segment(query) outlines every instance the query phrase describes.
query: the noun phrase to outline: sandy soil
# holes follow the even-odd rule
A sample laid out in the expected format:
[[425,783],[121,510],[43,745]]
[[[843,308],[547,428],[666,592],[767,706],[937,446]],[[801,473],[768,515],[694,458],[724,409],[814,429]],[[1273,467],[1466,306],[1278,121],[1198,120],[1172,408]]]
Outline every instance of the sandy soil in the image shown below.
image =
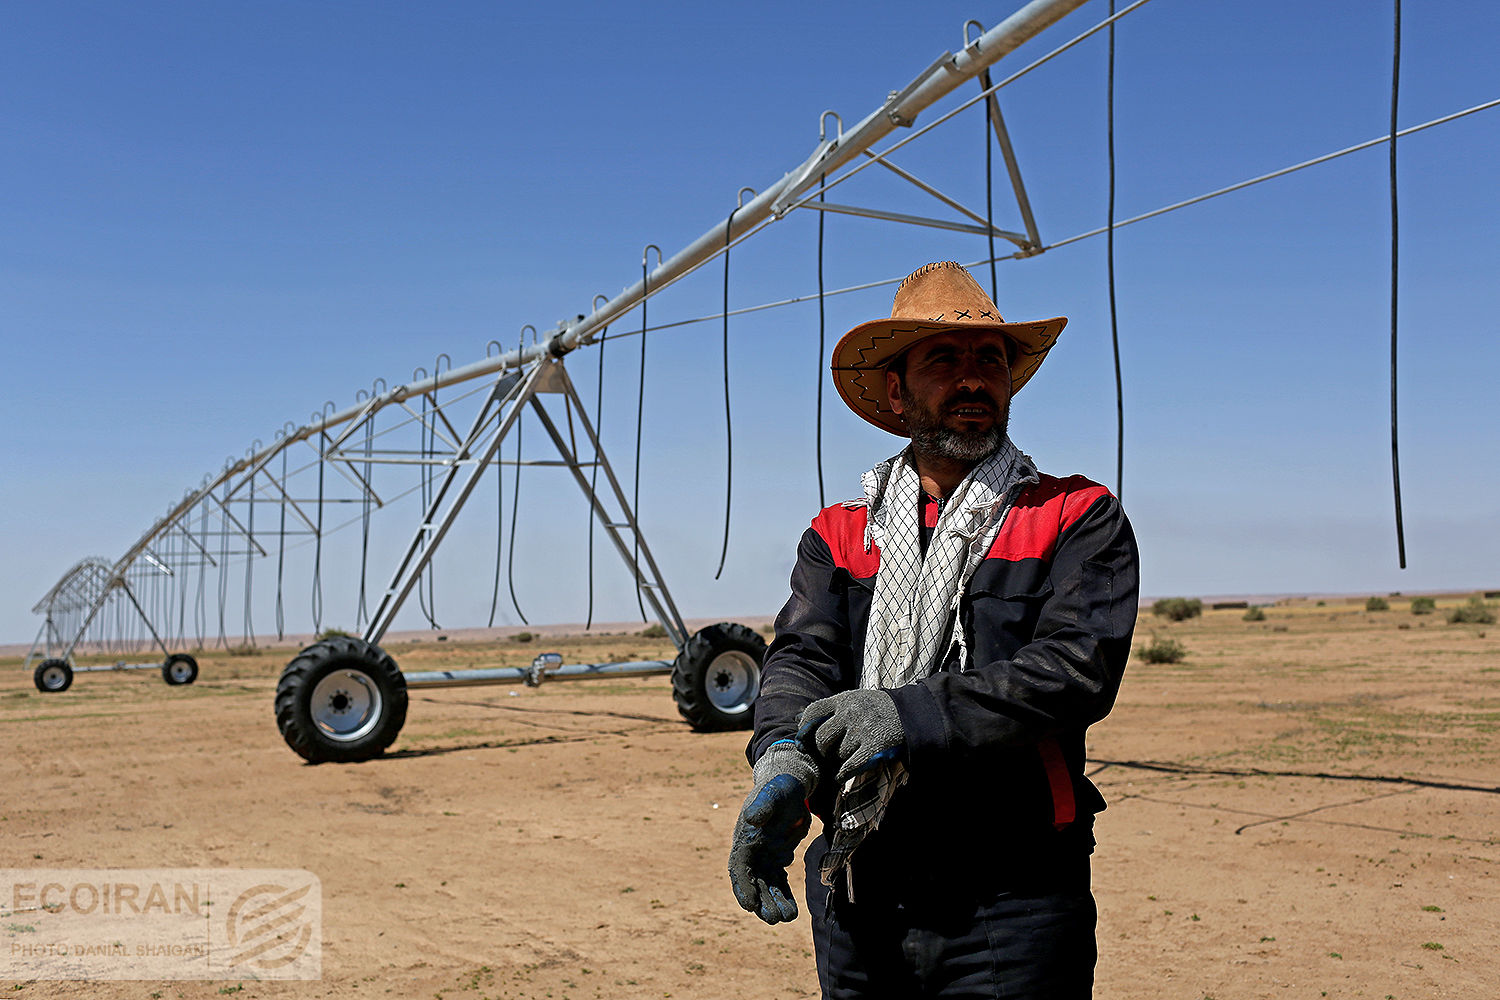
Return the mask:
[[[356,765],[307,766],[280,741],[270,705],[285,649],[247,657],[204,654],[197,684],[168,689],[154,673],[80,675],[70,692],[40,695],[14,658],[0,662],[0,739],[7,771],[0,814],[0,867],[246,867],[307,869],[321,878],[324,902],[322,982],[114,982],[0,981],[2,997],[369,997],[525,998],[815,996],[806,919],[771,929],[735,908],[723,870],[729,834],[747,783],[743,734],[696,735],[678,718],[666,679],[414,691],[405,731],[386,758]],[[1137,650],[1158,635],[1181,640],[1189,656],[1178,664],[1133,663],[1115,713],[1091,731],[1092,770],[1112,805],[1099,821],[1094,887],[1101,907],[1099,998],[1493,998],[1500,994],[1500,627],[1449,625],[1393,599],[1393,611],[1365,613],[1362,602],[1290,602],[1267,609],[1264,623],[1225,609],[1182,624],[1144,616]],[[622,634],[582,639],[391,644],[404,669],[528,662],[544,642],[575,660],[656,658],[668,652],[656,641]],[[40,916],[6,913],[0,900],[0,960]]]

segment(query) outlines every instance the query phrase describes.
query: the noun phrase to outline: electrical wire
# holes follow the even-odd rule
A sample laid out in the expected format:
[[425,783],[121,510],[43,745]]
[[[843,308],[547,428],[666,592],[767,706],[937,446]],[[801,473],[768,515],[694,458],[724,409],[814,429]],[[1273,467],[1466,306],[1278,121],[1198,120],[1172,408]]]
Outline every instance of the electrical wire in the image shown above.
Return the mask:
[[255,502],[255,473],[252,472],[248,494],[249,510],[247,516],[247,540],[243,611],[244,615],[243,630],[243,643],[247,646],[254,647],[254,631],[252,617],[252,589],[254,558]]
[[1395,522],[1399,568],[1406,569],[1406,557],[1400,484],[1398,418],[1398,332],[1399,212],[1397,174],[1397,151],[1401,39],[1401,0],[1394,0],[1394,19],[1392,57],[1392,75],[1389,126],[1389,186],[1391,230],[1390,269],[1390,408],[1392,472]]
[[609,329],[607,325],[600,331],[596,385],[596,405],[593,431],[594,447],[594,460],[590,475],[587,547],[588,598],[585,631],[591,629],[594,609],[595,589],[594,566],[594,540],[597,503],[597,479],[599,467],[603,463],[602,446],[602,404],[604,380],[604,351]]
[[367,586],[368,558],[372,492],[371,487],[372,464],[369,459],[372,453],[374,411],[365,415],[363,450],[367,460],[363,463],[363,481],[361,485],[361,507],[362,529],[360,563],[360,580],[356,613],[356,628],[362,631],[369,618],[367,603]]
[[315,531],[315,546],[311,593],[311,604],[313,631],[315,636],[322,631],[321,626],[323,606],[321,575],[321,558],[323,534],[322,528],[324,515],[326,452],[329,441],[326,432],[320,428],[319,434],[322,444],[318,449],[319,459],[317,468],[318,479],[317,509]]
[[729,363],[729,319],[728,314],[730,243],[733,219],[738,206],[730,212],[726,221],[723,257],[724,268],[723,277],[722,359],[726,432],[726,477],[724,531],[720,557],[714,579],[719,580],[725,564],[729,540],[732,492],[732,430]]
[[515,404],[517,412],[513,423],[516,437],[516,466],[513,485],[512,515],[507,564],[507,581],[512,604],[523,624],[530,624],[519,604],[514,582],[514,551],[518,520],[519,496],[522,462],[522,436],[524,413],[521,409],[524,404],[519,398]]
[[[496,474],[496,536],[495,567],[491,605],[488,620],[488,627],[493,627],[498,605],[499,588],[503,562],[504,542],[504,504],[503,461],[497,459],[494,463]],[[503,425],[503,403],[501,413],[501,421]]]
[[643,251],[642,260],[641,340],[635,452],[634,459],[634,480],[632,500],[632,518],[634,522],[632,533],[632,561],[635,571],[637,599],[642,621],[646,620],[642,590],[644,583],[640,567],[640,507],[639,503],[643,416],[645,385],[647,333],[647,306],[649,295],[649,274],[647,262],[647,253]]
[[1109,8],[1107,88],[1107,149],[1108,173],[1106,257],[1111,336],[1115,382],[1117,419],[1116,452],[1117,461],[1116,498],[1123,501],[1124,409],[1123,396],[1123,383],[1119,341],[1114,246],[1116,199],[1116,166],[1114,132],[1115,125],[1114,108],[1115,74],[1115,0],[1110,0]]
[[[982,119],[985,151],[984,166],[986,211],[986,233],[988,250],[990,281],[990,294],[992,302],[998,302],[998,285],[996,265],[992,164],[994,139],[992,134],[993,126],[990,113],[990,106],[987,99],[984,107],[985,113]],[[979,82],[982,90],[987,90],[992,85],[987,67],[979,76]]]
[[[278,553],[275,606],[275,617],[278,640],[284,639],[283,581],[286,543],[286,517],[287,501],[284,497],[279,506],[280,510],[278,540]],[[281,453],[281,478],[280,483],[283,490],[287,481],[287,452],[284,448]]]
[[[824,371],[826,352],[826,335],[824,260],[825,234],[824,228],[826,213],[820,211],[818,215],[817,246],[818,356],[816,368],[815,445],[819,502],[819,510],[826,506],[822,443],[823,439],[822,431]],[[820,174],[819,201],[824,201],[823,187],[826,182],[826,174]]]

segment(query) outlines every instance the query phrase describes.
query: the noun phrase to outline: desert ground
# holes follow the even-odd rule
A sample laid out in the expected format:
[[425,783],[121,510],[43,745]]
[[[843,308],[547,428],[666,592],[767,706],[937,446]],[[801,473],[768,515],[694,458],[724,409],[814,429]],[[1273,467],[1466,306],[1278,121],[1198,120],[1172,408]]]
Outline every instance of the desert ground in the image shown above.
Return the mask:
[[[806,919],[770,928],[735,907],[724,869],[731,828],[748,784],[744,733],[696,734],[677,715],[667,677],[413,691],[407,722],[391,753],[362,764],[308,766],[281,741],[271,707],[278,673],[295,649],[205,650],[196,684],[168,688],[155,672],[81,674],[63,694],[40,694],[17,656],[0,660],[0,735],[6,769],[0,815],[0,868],[303,868],[320,877],[324,904],[321,982],[94,982],[0,979],[0,997],[27,998],[385,997],[470,998],[803,997],[817,994]],[[1500,987],[1500,627],[1447,623],[1452,596],[1423,616],[1393,595],[1388,611],[1366,611],[1364,598],[1280,600],[1254,622],[1236,607],[1175,623],[1143,611],[1133,659],[1114,713],[1090,731],[1091,772],[1111,804],[1098,821],[1093,883],[1101,912],[1096,996],[1120,1000],[1358,997],[1495,999]],[[670,645],[638,634],[567,635],[556,630],[528,641],[394,640],[386,647],[405,670],[524,664],[541,651],[560,651],[567,662],[671,657]],[[0,900],[0,963],[47,915],[9,912]],[[1152,664],[1139,654],[1158,637],[1178,640],[1187,652],[1181,662]]]

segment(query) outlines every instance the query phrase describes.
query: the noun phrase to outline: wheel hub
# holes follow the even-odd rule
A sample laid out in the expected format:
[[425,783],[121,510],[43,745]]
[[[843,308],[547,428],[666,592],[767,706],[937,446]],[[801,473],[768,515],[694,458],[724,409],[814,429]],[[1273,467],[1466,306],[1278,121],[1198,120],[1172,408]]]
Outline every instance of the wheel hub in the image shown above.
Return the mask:
[[315,687],[310,702],[312,720],[328,739],[340,742],[351,742],[366,736],[379,725],[383,709],[383,701],[380,690],[371,677],[360,669],[345,668],[331,672],[320,680]]
[[706,672],[707,694],[710,701],[718,710],[727,714],[738,714],[749,711],[758,692],[759,665],[752,656],[742,651],[732,650],[721,653],[712,660]]

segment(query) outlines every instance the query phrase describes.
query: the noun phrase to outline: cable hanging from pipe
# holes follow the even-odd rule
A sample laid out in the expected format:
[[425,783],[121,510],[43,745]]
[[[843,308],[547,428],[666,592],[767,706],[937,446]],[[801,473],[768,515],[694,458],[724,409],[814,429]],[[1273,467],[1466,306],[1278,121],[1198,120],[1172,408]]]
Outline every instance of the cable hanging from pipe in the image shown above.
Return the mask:
[[1399,568],[1406,569],[1406,559],[1400,485],[1398,419],[1398,314],[1399,242],[1399,215],[1397,173],[1397,150],[1401,39],[1401,0],[1394,0],[1394,19],[1392,57],[1392,78],[1389,123],[1389,179],[1391,247],[1390,252],[1390,399],[1391,455],[1395,521]]
[[[726,221],[723,256],[722,359],[726,434],[726,478],[724,527],[720,558],[713,579],[719,580],[725,564],[729,540],[732,494],[732,428],[729,359],[729,319],[728,312],[730,247],[733,218],[741,205],[737,205],[730,213]],[[741,197],[746,189],[741,189]]]
[[1116,442],[1117,475],[1115,496],[1123,502],[1124,405],[1123,400],[1123,384],[1118,327],[1114,245],[1115,223],[1116,168],[1114,132],[1115,46],[1115,0],[1110,0],[1109,8],[1107,90],[1107,150],[1108,172],[1106,257],[1111,336],[1115,380],[1117,429]]

